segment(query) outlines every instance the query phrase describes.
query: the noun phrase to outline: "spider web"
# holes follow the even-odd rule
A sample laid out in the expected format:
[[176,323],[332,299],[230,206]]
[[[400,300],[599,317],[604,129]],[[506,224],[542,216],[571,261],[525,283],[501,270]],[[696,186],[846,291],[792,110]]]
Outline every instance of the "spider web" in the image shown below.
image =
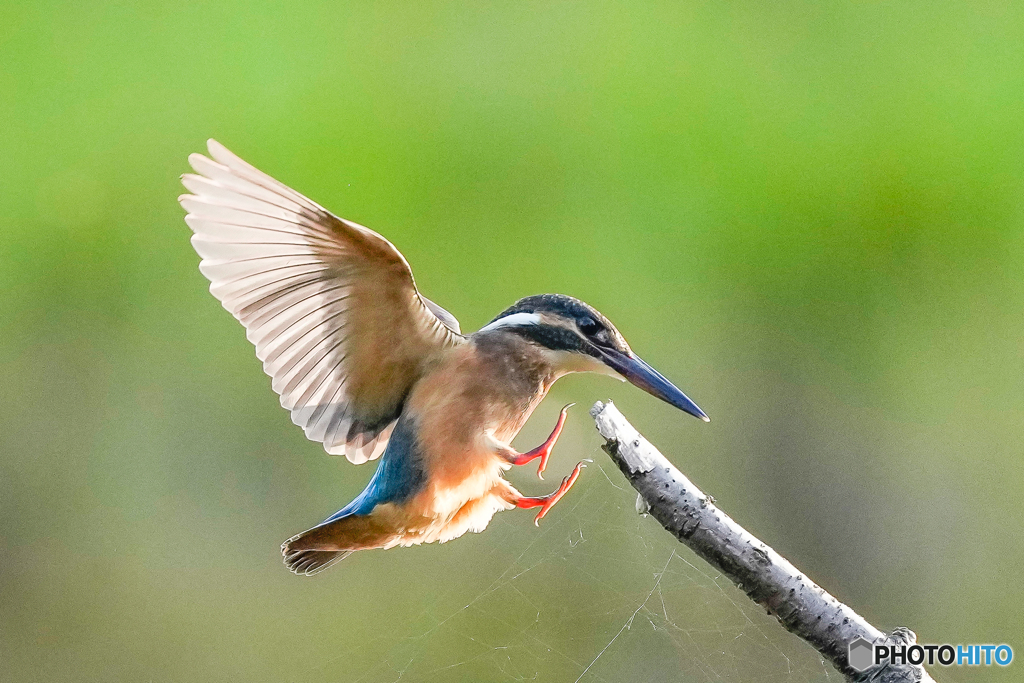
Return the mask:
[[[636,494],[596,447],[589,457],[596,461],[584,470],[589,485],[575,488],[536,528],[515,511],[497,515],[486,532],[440,547],[451,562],[440,571],[435,563],[424,581],[424,590],[440,591],[426,597],[409,619],[388,621],[395,630],[341,651],[337,657],[306,670],[301,678],[376,683],[403,681],[567,681],[571,682],[746,681],[799,683],[843,679],[815,651],[784,630],[730,582],[670,536],[651,518],[636,513]],[[483,544],[492,549],[480,557]],[[448,555],[461,545],[458,557]],[[497,568],[489,574],[479,568]]]

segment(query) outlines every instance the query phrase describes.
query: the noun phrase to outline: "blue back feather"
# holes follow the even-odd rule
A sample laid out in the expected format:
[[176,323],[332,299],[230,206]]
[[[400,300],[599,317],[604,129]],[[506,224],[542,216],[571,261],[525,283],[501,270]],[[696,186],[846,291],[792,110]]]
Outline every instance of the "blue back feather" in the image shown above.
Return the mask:
[[351,515],[365,515],[370,513],[376,505],[384,503],[400,503],[421,490],[425,482],[425,475],[421,458],[418,450],[416,421],[412,418],[404,414],[399,420],[393,432],[376,471],[365,489],[350,503],[327,519],[323,523],[332,522]]

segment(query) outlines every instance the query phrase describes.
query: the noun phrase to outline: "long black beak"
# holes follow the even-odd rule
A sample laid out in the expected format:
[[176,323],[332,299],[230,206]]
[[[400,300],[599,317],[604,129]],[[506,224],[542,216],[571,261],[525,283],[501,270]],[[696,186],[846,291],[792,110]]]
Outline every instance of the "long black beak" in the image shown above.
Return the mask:
[[627,354],[613,349],[599,348],[602,358],[606,364],[635,386],[701,420],[709,422],[710,418],[689,398],[666,378],[640,358],[631,353]]

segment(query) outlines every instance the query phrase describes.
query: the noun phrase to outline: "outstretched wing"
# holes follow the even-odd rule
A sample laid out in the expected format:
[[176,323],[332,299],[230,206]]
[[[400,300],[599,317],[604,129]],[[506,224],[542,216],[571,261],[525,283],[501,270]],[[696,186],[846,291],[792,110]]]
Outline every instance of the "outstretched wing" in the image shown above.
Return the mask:
[[342,454],[357,464],[377,457],[384,449],[408,391],[430,361],[447,348],[464,342],[454,316],[418,294],[408,262],[389,241],[367,228],[338,217],[238,158],[212,139],[208,144],[211,159],[196,153],[188,158],[196,173],[183,175],[182,182],[191,193],[180,197],[195,249],[203,259],[199,268],[211,282],[210,290],[244,326],[284,407],[311,440],[322,442],[328,453]]

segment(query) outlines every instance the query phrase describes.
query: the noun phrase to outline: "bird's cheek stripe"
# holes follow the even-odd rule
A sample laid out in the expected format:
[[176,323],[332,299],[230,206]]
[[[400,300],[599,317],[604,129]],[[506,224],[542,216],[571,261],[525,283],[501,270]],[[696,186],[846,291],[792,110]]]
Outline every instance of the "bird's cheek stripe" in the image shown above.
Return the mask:
[[504,327],[513,327],[533,325],[537,325],[541,323],[541,319],[537,314],[531,313],[519,312],[503,317],[497,319],[479,330],[479,332],[489,331]]

